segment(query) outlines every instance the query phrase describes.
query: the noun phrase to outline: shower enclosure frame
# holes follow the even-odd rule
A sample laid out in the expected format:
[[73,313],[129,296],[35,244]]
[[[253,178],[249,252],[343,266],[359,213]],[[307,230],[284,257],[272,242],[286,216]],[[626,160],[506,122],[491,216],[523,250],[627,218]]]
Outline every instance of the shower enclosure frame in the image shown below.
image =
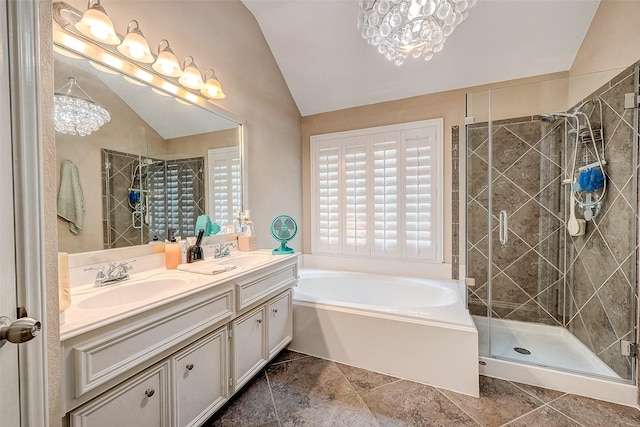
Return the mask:
[[[493,263],[494,243],[493,234],[496,230],[496,223],[493,198],[494,190],[494,170],[493,166],[494,152],[493,138],[494,120],[493,113],[494,91],[502,88],[486,91],[487,103],[489,107],[486,112],[486,123],[488,131],[488,156],[486,191],[489,196],[487,202],[487,229],[488,233],[487,246],[488,256],[486,268],[487,282],[486,299],[487,311],[485,320],[489,326],[493,320],[494,298],[493,292],[494,268]],[[638,225],[637,221],[638,215],[638,168],[638,109],[634,107],[632,115],[634,133],[631,143],[633,148],[632,164],[636,166],[631,180],[632,192],[635,196],[633,210],[635,219],[632,223],[630,233],[635,236],[634,249],[631,257],[637,267]],[[562,294],[560,298],[562,302],[562,326],[566,328],[566,322],[568,306],[566,302],[571,298],[568,288],[567,277],[568,262],[567,258],[568,246],[570,237],[566,233],[566,228],[564,228],[565,237],[561,248],[563,260],[562,265]],[[637,300],[637,272],[634,266],[630,279],[633,291],[631,307],[633,342],[637,331],[638,317]],[[467,209],[466,233],[467,271],[467,277],[473,277],[469,272],[469,249],[474,246],[469,239],[470,228],[469,213],[469,186],[467,184],[465,198]],[[485,361],[495,359],[490,351],[495,339],[492,335],[492,327],[487,327],[486,332],[486,340],[485,344],[489,352],[483,352],[481,346],[481,355]],[[630,378],[617,381],[626,386],[631,386],[636,383],[637,372],[636,363],[632,363]],[[634,91],[637,98],[640,79],[638,75],[638,66],[634,68]],[[470,151],[468,144],[465,156],[467,173],[470,177]],[[533,367],[554,371],[559,368],[552,366],[537,366]],[[594,376],[593,379],[616,382],[613,378]],[[567,127],[564,125],[564,145],[568,144]],[[587,374],[560,370],[570,375],[578,375],[582,376]],[[565,202],[564,210],[565,218],[569,208]],[[467,142],[469,144],[468,133],[470,126],[466,126]],[[518,365],[527,363],[506,360],[506,362],[513,362]],[[469,103],[467,102],[467,116],[470,116]],[[561,191],[568,194],[565,186]],[[565,167],[566,158],[561,166]],[[547,112],[542,110],[538,114]]]

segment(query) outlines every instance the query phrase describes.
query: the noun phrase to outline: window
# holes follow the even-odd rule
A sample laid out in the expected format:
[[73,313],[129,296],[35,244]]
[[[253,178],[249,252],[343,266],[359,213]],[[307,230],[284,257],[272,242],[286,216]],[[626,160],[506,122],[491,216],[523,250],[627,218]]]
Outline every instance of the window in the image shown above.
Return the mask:
[[231,147],[208,150],[208,165],[211,187],[209,191],[210,195],[209,199],[210,213],[212,222],[216,223],[222,227],[233,223],[236,211],[241,210],[241,173],[240,152],[237,146]]
[[312,253],[319,254],[362,256],[393,259],[442,261],[442,209],[441,194],[443,119],[425,121],[316,136],[311,137],[312,209]]

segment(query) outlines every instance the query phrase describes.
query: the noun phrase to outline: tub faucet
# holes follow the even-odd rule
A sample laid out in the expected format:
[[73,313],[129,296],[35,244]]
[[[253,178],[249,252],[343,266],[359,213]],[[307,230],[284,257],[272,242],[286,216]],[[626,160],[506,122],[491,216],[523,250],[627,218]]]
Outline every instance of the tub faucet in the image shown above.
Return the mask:
[[128,280],[129,276],[128,272],[134,268],[130,264],[136,261],[135,260],[125,261],[119,263],[111,262],[105,274],[105,267],[101,266],[96,268],[85,268],[85,271],[95,270],[97,273],[94,282],[94,286],[100,287],[123,281]]

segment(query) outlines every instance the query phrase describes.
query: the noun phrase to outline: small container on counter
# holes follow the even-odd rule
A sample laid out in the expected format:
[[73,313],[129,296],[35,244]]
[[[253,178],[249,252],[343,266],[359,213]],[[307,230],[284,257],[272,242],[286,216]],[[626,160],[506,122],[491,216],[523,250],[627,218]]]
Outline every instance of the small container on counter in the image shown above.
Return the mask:
[[182,243],[178,242],[173,237],[172,241],[165,243],[165,259],[166,263],[165,265],[166,269],[176,269],[178,265],[182,263]]

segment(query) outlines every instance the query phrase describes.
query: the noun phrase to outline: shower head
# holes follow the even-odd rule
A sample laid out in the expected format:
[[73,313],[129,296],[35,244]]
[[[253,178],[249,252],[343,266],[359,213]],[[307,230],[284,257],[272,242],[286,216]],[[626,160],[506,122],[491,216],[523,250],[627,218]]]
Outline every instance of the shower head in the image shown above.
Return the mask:
[[155,161],[149,158],[144,158],[146,159],[141,160],[140,165],[142,167],[146,167],[160,164],[164,163],[160,160],[157,160]]
[[555,113],[551,113],[541,114],[540,117],[541,121],[549,123],[553,122],[559,119],[560,118],[575,118],[576,116],[575,114],[571,113],[553,112]]

